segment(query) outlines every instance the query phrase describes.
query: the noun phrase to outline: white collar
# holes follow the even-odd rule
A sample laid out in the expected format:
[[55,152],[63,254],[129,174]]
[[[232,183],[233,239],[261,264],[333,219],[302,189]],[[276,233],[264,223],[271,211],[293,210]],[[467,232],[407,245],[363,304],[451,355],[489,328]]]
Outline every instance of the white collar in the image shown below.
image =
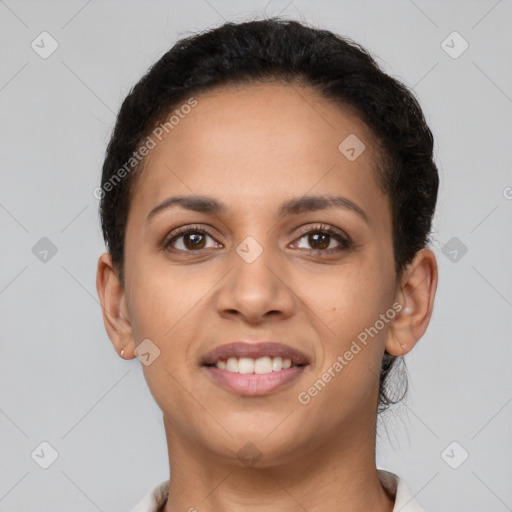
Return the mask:
[[385,488],[389,490],[391,494],[395,496],[395,502],[393,512],[425,512],[414,498],[408,488],[404,480],[399,477],[394,473],[378,468],[377,471],[379,479]]
[[[419,505],[410,492],[405,482],[394,473],[381,469],[377,469],[379,479],[395,498],[395,504],[392,512],[425,512]],[[168,497],[170,480],[165,480],[154,487],[130,512],[158,512],[160,508],[164,505]]]

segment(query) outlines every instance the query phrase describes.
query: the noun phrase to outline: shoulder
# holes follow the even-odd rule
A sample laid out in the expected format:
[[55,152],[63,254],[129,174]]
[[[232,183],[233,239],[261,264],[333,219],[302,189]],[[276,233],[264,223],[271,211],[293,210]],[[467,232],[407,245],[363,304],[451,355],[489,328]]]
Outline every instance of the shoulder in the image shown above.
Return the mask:
[[161,508],[166,502],[168,498],[170,479],[163,481],[151,489],[137,505],[132,509],[128,512],[158,512]]
[[412,495],[405,481],[397,475],[391,472],[382,469],[378,469],[378,476],[382,484],[392,497],[394,495],[395,504],[392,512],[426,512],[419,504]]

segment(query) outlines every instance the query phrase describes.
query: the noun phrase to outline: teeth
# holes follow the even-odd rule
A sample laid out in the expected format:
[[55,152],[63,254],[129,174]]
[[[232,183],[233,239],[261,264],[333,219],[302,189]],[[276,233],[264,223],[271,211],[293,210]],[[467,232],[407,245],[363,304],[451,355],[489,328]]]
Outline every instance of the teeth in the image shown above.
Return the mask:
[[272,370],[275,371],[279,371],[281,370],[283,366],[283,362],[282,358],[278,357],[274,357],[272,360]]
[[241,358],[239,359],[238,360],[238,372],[242,374],[247,374],[254,373],[255,363],[254,359],[248,358]]
[[227,361],[221,360],[218,361],[215,366],[220,369],[224,369],[231,372],[243,374],[267,374],[273,371],[278,371],[292,367],[291,366],[291,359],[287,358],[265,356],[257,359],[243,357],[239,358],[233,357],[228,358]]
[[263,357],[256,360],[255,359],[254,366],[254,373],[259,374],[264,374],[271,373],[273,370],[273,366],[272,359],[269,357]]
[[238,359],[234,357],[229,357],[226,364],[226,370],[233,372],[238,372]]

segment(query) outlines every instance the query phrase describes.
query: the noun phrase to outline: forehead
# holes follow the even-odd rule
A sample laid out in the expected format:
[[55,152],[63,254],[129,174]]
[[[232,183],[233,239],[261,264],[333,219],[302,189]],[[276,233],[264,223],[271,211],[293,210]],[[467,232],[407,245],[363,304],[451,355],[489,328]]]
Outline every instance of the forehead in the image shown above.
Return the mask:
[[[140,215],[146,215],[157,204],[171,195],[188,194],[215,196],[235,210],[244,208],[249,204],[270,208],[279,206],[276,200],[309,193],[345,193],[378,213],[379,207],[386,206],[386,200],[377,186],[375,178],[376,154],[373,135],[366,125],[349,109],[341,108],[312,89],[289,84],[274,83],[223,87],[195,96],[196,105],[182,111],[160,136],[161,140],[153,135],[156,144],[146,158],[143,175],[137,184],[130,215],[133,209]],[[346,153],[347,147],[361,153],[354,160],[353,153]],[[173,112],[181,109],[178,104]]]

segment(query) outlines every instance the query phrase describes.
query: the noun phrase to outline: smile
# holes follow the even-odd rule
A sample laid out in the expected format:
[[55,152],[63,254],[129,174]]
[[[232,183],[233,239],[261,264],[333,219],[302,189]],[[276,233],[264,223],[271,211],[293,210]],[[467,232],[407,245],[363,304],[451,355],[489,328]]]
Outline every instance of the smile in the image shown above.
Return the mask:
[[292,365],[291,359],[279,357],[264,356],[256,359],[245,357],[230,357],[226,360],[219,360],[216,364],[211,366],[234,373],[245,374],[256,374],[261,375],[281,371],[281,370],[299,366],[300,365]]
[[[243,373],[220,368],[216,365],[202,367],[206,372],[209,378],[217,385],[226,390],[239,395],[250,396],[264,396],[289,386],[298,379],[303,373],[307,365],[290,367],[259,374],[255,373]],[[242,362],[242,366],[246,363]]]
[[201,367],[211,381],[225,390],[241,395],[250,396],[263,396],[289,386],[301,376],[309,363],[309,357],[298,349],[276,342],[247,342],[240,341],[220,346],[212,350],[202,358]]

